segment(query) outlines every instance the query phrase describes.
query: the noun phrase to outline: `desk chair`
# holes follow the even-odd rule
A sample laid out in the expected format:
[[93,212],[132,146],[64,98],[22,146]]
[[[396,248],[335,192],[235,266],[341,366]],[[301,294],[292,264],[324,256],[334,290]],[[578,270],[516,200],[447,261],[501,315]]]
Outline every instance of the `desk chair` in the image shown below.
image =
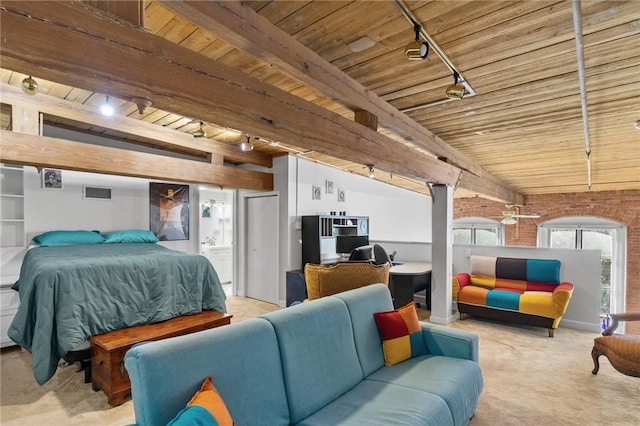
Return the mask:
[[343,262],[331,266],[311,264],[306,264],[304,270],[306,284],[308,296],[308,300],[312,300],[353,289],[376,283],[383,283],[388,285],[389,281],[389,265],[374,265],[369,262]]
[[373,263],[377,265],[381,265],[387,263],[391,266],[393,264],[391,259],[389,255],[386,251],[382,246],[378,244],[374,244],[373,247],[374,256],[374,260]]

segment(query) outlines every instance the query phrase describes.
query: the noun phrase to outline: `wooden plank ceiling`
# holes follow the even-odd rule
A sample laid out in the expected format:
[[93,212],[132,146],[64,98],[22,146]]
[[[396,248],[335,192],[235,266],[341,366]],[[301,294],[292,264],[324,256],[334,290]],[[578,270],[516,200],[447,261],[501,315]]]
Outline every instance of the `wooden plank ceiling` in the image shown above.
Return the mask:
[[[427,131],[456,150],[474,173],[464,173],[455,196],[483,195],[473,184],[474,177],[515,189],[521,194],[537,194],[632,189],[640,188],[640,130],[633,129],[640,116],[640,1],[581,1],[591,161],[591,189],[587,184],[587,161],[571,1],[435,1],[408,1],[404,3],[476,92],[476,96],[423,107],[443,99],[446,86],[453,83],[453,76],[433,50],[425,61],[408,61],[403,47],[414,38],[413,28],[393,1],[250,1],[240,2],[349,76],[368,91],[400,110],[418,108],[405,113]],[[234,47],[221,29],[217,35],[193,24],[202,16],[181,16],[160,1],[146,1],[144,12],[145,30],[229,67],[352,120],[354,105],[303,81],[263,56],[250,53],[252,46]],[[271,155],[295,154],[359,174],[369,174],[364,164],[317,152],[302,142],[250,132],[255,150]],[[141,115],[133,102],[111,97],[118,114],[188,133],[198,128],[201,117],[186,116],[148,106]],[[40,93],[97,108],[107,95],[36,76]],[[248,129],[209,119],[203,124],[208,138],[234,146],[245,140]],[[422,153],[428,152],[421,140],[412,139],[387,120],[379,122],[378,132]],[[376,169],[376,179],[426,194],[425,182]],[[110,129],[48,117],[52,123],[110,135]],[[19,86],[25,74],[3,67],[0,81]],[[373,47],[354,53],[348,45],[364,36],[374,41]],[[8,127],[7,108],[2,108],[2,127]],[[217,93],[202,93],[215,100]]]

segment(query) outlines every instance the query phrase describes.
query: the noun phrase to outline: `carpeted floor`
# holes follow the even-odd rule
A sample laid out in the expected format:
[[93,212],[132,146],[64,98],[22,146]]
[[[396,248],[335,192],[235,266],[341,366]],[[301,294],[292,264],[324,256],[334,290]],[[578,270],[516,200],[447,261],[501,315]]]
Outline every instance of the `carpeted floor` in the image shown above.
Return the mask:
[[[597,376],[592,375],[591,346],[597,334],[562,328],[556,331],[554,338],[548,338],[546,329],[515,326],[502,323],[470,318],[464,321],[456,321],[450,326],[474,332],[480,336],[480,361],[484,378],[484,389],[475,415],[470,424],[474,426],[494,425],[619,425],[640,426],[640,379],[625,376],[614,370],[605,358],[601,358],[601,369]],[[32,376],[30,355],[24,350],[3,350],[1,357],[0,424],[5,425],[124,425],[135,422],[131,400],[118,407],[110,407],[103,392],[93,392],[90,385],[83,382],[83,373],[76,373],[76,366],[61,367],[54,377],[42,387],[38,386]],[[260,301],[229,296],[227,301],[228,311],[234,315],[233,323],[279,308]],[[420,310],[420,319],[427,320],[430,312]]]

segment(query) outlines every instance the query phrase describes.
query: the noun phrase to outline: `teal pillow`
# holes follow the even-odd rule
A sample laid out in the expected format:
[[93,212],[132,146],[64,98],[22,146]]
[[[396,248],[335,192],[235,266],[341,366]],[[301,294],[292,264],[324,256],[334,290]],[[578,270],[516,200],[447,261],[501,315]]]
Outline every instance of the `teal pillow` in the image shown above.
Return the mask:
[[125,230],[121,231],[116,231],[108,233],[104,235],[105,239],[104,243],[156,243],[160,240],[150,231],[148,230]]
[[49,231],[34,237],[32,240],[36,243],[43,247],[54,246],[60,246],[82,244],[99,244],[104,242],[104,237],[97,231],[78,230],[72,231],[59,230],[57,231]]

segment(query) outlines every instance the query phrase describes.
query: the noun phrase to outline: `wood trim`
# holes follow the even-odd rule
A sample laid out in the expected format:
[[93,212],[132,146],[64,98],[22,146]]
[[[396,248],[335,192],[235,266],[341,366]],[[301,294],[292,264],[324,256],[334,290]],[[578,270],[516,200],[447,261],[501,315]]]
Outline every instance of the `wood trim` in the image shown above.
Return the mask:
[[[430,156],[297,97],[156,36],[121,24],[107,17],[96,15],[83,4],[52,2],[3,2],[0,52],[5,67],[21,72],[28,72],[55,81],[127,99],[137,96],[151,99],[155,107],[212,122],[222,122],[232,127],[361,164],[374,164],[378,169],[413,178],[454,186],[458,180],[460,170]],[[217,94],[215,98],[203,95],[204,91]]]
[[37,167],[58,167],[63,169],[90,172],[192,183],[208,184],[231,188],[241,188],[265,191],[273,191],[273,174],[247,170],[164,156],[89,144],[41,136],[22,134],[0,129],[0,161],[11,164],[29,165]]

